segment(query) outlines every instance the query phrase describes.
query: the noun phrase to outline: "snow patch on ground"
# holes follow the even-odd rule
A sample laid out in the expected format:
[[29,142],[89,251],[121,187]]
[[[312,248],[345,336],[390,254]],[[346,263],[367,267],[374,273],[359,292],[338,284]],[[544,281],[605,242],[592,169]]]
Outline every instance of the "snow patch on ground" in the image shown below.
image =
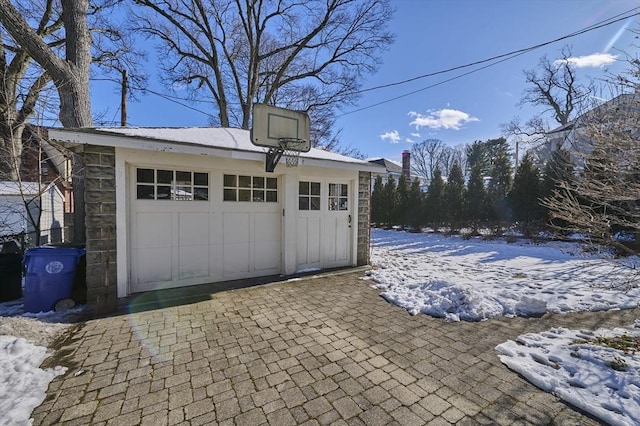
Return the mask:
[[556,328],[542,333],[528,333],[520,336],[514,341],[510,340],[496,347],[501,361],[511,369],[519,373],[536,386],[559,397],[574,406],[592,415],[609,424],[622,425],[640,425],[640,355],[597,345],[589,342],[596,337],[610,337],[626,335],[631,338],[640,338],[640,333],[637,329],[617,328],[612,330],[582,331]]
[[66,373],[66,367],[56,367],[43,370],[39,368],[42,361],[53,353],[45,347],[34,345],[23,338],[2,335],[0,339],[0,425],[27,425],[32,424],[29,420],[32,410],[44,401],[49,383],[57,376]]
[[82,306],[61,313],[51,312],[34,314],[24,313],[22,300],[0,303],[0,425],[30,425],[31,411],[44,401],[49,383],[57,376],[65,373],[66,368],[61,366],[45,369],[39,368],[43,361],[54,353],[49,348],[55,340],[69,329],[77,321],[82,318],[83,312]]

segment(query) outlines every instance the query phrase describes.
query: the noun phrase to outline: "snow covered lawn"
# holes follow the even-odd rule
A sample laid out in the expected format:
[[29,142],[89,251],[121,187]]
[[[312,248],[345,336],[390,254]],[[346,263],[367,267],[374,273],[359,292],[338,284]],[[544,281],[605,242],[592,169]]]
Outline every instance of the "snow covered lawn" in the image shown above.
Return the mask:
[[[406,309],[413,314],[423,313],[453,321],[477,321],[499,316],[539,316],[548,312],[593,311],[638,307],[640,290],[633,287],[637,279],[632,268],[614,268],[611,262],[596,254],[584,254],[579,244],[559,243],[535,244],[526,242],[509,244],[502,240],[486,241],[430,234],[414,234],[376,229],[372,231],[373,246],[372,257],[373,270],[370,277],[385,299]],[[540,388],[557,396],[609,424],[624,425],[640,425],[640,353],[640,330],[637,325],[610,330],[582,331],[557,328],[541,333],[527,333],[497,346],[496,350],[502,362]],[[629,344],[628,350],[605,341],[612,337]],[[638,259],[625,259],[627,265],[638,263]]]
[[[547,312],[596,311],[639,307],[640,288],[630,288],[636,283],[638,271],[628,268],[617,268],[609,261],[596,254],[584,254],[579,244],[555,242],[537,245],[526,241],[509,244],[502,240],[484,241],[479,238],[465,240],[459,236],[446,237],[439,234],[411,233],[374,229],[372,233],[372,250],[371,261],[374,267],[370,275],[377,288],[383,290],[382,297],[414,314],[422,313],[451,320],[477,321],[499,316],[540,316]],[[635,257],[624,262],[640,262]]]

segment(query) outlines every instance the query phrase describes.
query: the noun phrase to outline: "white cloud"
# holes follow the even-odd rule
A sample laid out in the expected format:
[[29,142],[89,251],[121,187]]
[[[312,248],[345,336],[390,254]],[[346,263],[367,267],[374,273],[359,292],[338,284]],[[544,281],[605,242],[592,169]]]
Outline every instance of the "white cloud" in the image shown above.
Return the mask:
[[428,110],[426,115],[411,111],[408,115],[415,119],[409,124],[418,130],[423,127],[427,127],[433,129],[448,129],[459,130],[463,124],[471,122],[479,121],[479,119],[471,116],[464,112],[451,109],[443,109],[435,111]]
[[410,136],[416,138],[420,138],[421,136],[421,134],[419,133],[410,133]]
[[406,138],[405,141],[408,143],[413,143],[416,141],[410,138]]
[[383,140],[389,140],[389,142],[394,143],[399,143],[399,142],[401,138],[398,131],[394,130],[389,132],[384,133],[379,137]]
[[[578,68],[593,67],[601,67],[613,63],[617,59],[617,55],[613,55],[608,53],[598,53],[584,56],[572,57],[566,59],[569,64],[573,65]],[[566,60],[556,60],[554,63],[556,67]]]

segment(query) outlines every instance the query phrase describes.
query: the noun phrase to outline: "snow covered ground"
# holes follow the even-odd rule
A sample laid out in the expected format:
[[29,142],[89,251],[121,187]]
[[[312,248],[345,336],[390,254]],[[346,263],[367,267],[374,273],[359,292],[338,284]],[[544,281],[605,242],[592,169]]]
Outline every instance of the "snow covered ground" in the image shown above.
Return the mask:
[[58,366],[54,368],[44,369],[39,368],[43,360],[53,353],[49,348],[54,340],[68,329],[82,315],[82,306],[62,313],[53,312],[36,314],[23,313],[22,301],[9,302],[0,303],[0,426],[11,425],[30,425],[31,411],[44,401],[46,391],[50,382],[58,375],[64,374],[66,368]]
[[[547,312],[596,311],[639,307],[640,288],[633,288],[638,279],[638,270],[618,267],[600,255],[584,253],[580,244],[558,242],[535,244],[526,241],[509,244],[501,239],[487,241],[477,238],[466,240],[459,236],[446,237],[439,234],[411,233],[374,229],[372,233],[372,250],[371,261],[374,267],[370,275],[377,288],[383,290],[382,297],[414,314],[422,313],[451,320],[479,321],[498,316],[540,316]],[[640,264],[637,258],[624,260],[628,266],[635,262]]]
[[[637,270],[617,267],[601,255],[584,253],[580,244],[562,243],[547,243],[538,245],[525,241],[508,245],[504,240],[486,241],[443,236],[438,234],[415,234],[393,231],[373,230],[372,270],[369,277],[385,299],[406,309],[413,314],[423,313],[453,321],[465,320],[476,321],[498,316],[539,316],[547,312],[592,311],[638,307],[640,290],[635,287]],[[571,330],[560,328],[537,334],[529,333],[497,346],[496,350],[502,362],[540,388],[553,394],[609,424],[624,425],[640,425],[640,355],[634,352],[640,349],[640,329],[632,325],[623,329],[589,331]],[[596,339],[623,335],[621,341],[629,344],[630,350],[615,349]],[[625,260],[625,267],[640,262],[634,258]]]
[[[640,331],[636,328],[618,328],[611,330],[600,329],[595,332],[572,330],[558,328],[536,334],[530,333],[519,336],[515,341],[508,341],[495,347],[502,362],[538,387],[557,396],[576,407],[611,425],[640,425],[640,355],[635,353]],[[633,342],[631,349],[626,352],[597,343],[596,338],[609,338],[622,335],[622,342]]]

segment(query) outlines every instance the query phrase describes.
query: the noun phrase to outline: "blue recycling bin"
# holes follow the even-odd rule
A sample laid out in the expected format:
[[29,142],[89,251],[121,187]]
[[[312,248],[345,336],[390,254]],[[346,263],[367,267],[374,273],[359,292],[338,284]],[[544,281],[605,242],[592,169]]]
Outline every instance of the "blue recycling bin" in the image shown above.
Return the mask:
[[33,313],[46,312],[53,310],[57,302],[63,299],[71,299],[78,262],[86,253],[85,248],[69,247],[52,247],[42,246],[26,250],[24,261],[25,267],[25,277],[23,294],[24,300],[24,311]]

